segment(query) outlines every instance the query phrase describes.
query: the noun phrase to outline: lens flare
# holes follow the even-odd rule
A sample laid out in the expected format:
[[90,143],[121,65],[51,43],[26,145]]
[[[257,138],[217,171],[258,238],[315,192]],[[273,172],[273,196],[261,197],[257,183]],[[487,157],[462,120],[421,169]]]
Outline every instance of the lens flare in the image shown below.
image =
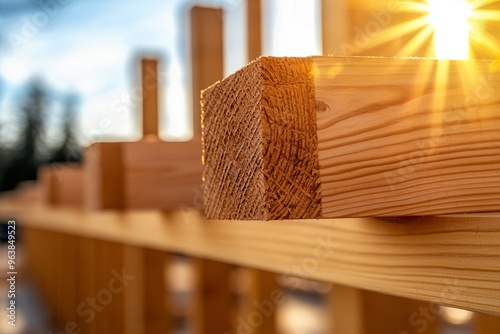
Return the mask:
[[467,59],[469,56],[469,33],[470,29],[469,20],[471,13],[471,9],[466,1],[462,0],[429,0],[429,13],[428,18],[430,23],[434,29],[434,41],[435,57],[442,59]]

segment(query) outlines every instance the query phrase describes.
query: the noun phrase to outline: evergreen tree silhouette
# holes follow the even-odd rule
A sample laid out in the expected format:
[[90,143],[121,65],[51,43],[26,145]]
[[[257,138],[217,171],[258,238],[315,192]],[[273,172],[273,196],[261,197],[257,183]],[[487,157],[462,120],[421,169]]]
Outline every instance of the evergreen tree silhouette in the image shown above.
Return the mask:
[[46,112],[48,104],[47,93],[41,80],[34,80],[29,83],[26,99],[22,104],[20,108],[21,134],[19,139],[13,150],[12,157],[7,162],[5,167],[3,181],[1,185],[0,190],[13,190],[19,182],[27,180],[36,180],[37,176],[37,171],[41,163],[41,158],[40,151],[44,144],[43,134]]
[[76,116],[76,108],[78,101],[77,95],[69,94],[65,97],[63,111],[63,140],[59,148],[56,149],[49,160],[50,163],[70,162],[77,163],[81,162],[82,156],[81,148],[76,139],[75,130],[74,131]]

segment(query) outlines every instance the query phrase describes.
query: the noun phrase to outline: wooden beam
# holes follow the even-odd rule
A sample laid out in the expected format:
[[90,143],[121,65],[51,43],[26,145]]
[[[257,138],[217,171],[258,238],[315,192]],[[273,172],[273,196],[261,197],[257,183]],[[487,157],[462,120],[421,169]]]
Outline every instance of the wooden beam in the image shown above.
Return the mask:
[[[124,267],[126,270],[127,274],[134,276],[134,279],[128,283],[127,287],[123,290],[124,298],[124,326],[125,334],[142,334],[151,333],[145,328],[147,327],[146,314],[146,297],[144,291],[151,282],[147,282],[145,277],[147,273],[145,266],[145,250],[144,248],[124,244]],[[158,296],[161,296],[161,292],[159,289]]]
[[276,274],[271,272],[250,268],[238,268],[238,282],[234,282],[238,285],[237,294],[238,304],[235,317],[233,324],[236,333],[243,333],[247,332],[257,334],[271,334],[276,333],[276,312],[283,295],[281,289],[276,280]]
[[146,248],[144,251],[144,281],[145,319],[146,329],[145,333],[168,333],[172,331],[172,324],[169,303],[169,291],[165,275],[166,267],[170,260],[170,256],[167,252]]
[[142,100],[142,122],[143,138],[149,140],[156,140],[158,137],[158,121],[159,109],[158,105],[159,96],[158,92],[159,88],[158,69],[158,61],[155,59],[141,59],[141,78]]
[[326,299],[327,308],[331,314],[329,324],[330,324],[329,333],[333,334],[340,333],[365,334],[369,326],[367,326],[365,316],[366,316],[364,308],[365,306],[362,290],[340,285],[334,285],[331,292],[327,294]]
[[85,170],[84,181],[85,188],[84,193],[85,207],[89,209],[125,209],[124,190],[124,181],[122,155],[122,143],[94,143],[84,151]]
[[85,151],[86,187],[86,207],[92,209],[176,209],[186,206],[202,209],[200,185],[202,181],[201,144],[195,141],[185,142],[167,142],[157,141],[148,142],[95,143]]
[[73,164],[56,164],[54,163],[41,168],[39,172],[39,176],[43,194],[43,202],[50,205],[56,205],[80,208],[83,206],[83,169],[81,166]]
[[500,204],[500,118],[497,111],[500,106],[500,73],[490,72],[491,61],[440,61],[431,59],[342,57],[280,58],[263,57],[203,92],[205,188],[205,215],[212,219],[248,219],[271,220],[278,219],[413,215],[498,211]]
[[[285,273],[424,301],[500,315],[500,286],[498,279],[500,264],[500,214],[485,214],[389,219],[363,218],[313,220],[293,220],[285,223],[278,221],[257,221],[251,222],[216,220],[208,222],[200,217],[198,213],[185,210],[168,213],[158,211],[136,212],[83,212],[79,210],[41,207],[28,207],[0,201],[0,212],[17,217],[27,227],[56,231],[87,237],[107,240],[172,252],[276,272]],[[308,269],[312,265],[316,270]]]
[[193,103],[193,137],[196,141],[201,139],[201,118],[200,95],[201,91],[219,80],[223,79],[223,49],[224,45],[223,40],[223,13],[222,9],[194,6],[191,10],[190,16],[191,20],[191,47]]
[[500,328],[500,316],[493,316],[480,313],[476,315],[476,319],[477,333],[484,334],[494,334],[498,333],[498,329]]
[[196,328],[195,332],[200,334],[223,333],[232,333],[232,319],[233,301],[231,292],[229,288],[230,282],[230,275],[234,267],[226,263],[204,259],[196,258],[192,260],[194,262],[196,274],[196,283],[194,314],[193,324]]
[[330,320],[330,333],[374,334],[383,333],[409,333],[413,334],[422,333],[432,334],[439,332],[440,319],[439,315],[440,311],[439,306],[434,304],[362,290],[340,285],[334,285],[332,289],[326,296],[328,311],[331,315]]
[[248,52],[248,61],[256,59],[262,55],[262,0],[246,0],[247,26],[247,36],[248,44],[247,42]]
[[78,287],[81,280],[78,274],[79,260],[77,255],[78,247],[78,236],[56,233],[54,234],[57,241],[57,271],[50,274],[54,281],[55,289],[57,292],[57,307],[54,311],[58,320],[57,325],[61,328],[65,329],[72,328],[76,328],[78,323],[79,317],[77,313],[77,307],[79,303],[78,298]]
[[[111,333],[109,332],[125,334],[125,295],[124,291],[135,278],[124,264],[124,244],[107,241],[98,241],[96,244],[97,266],[96,277],[96,284],[97,292],[95,296],[91,296],[96,306],[91,306],[96,310],[95,315],[95,321],[97,321],[99,333]],[[133,276],[133,279],[128,280],[127,276]]]
[[77,311],[79,315],[79,319],[78,323],[83,333],[95,334],[99,333],[98,323],[95,319],[96,314],[89,313],[88,299],[96,296],[100,288],[97,290],[97,253],[97,242],[95,239],[86,237],[80,237],[78,243],[78,257],[79,261],[78,272],[78,277],[84,277],[88,278],[79,280],[78,293],[78,305]]
[[328,0],[321,0],[321,26],[322,48],[322,53],[325,55],[351,55],[350,51],[354,49],[348,44],[353,42],[350,36],[350,21],[349,0],[343,0],[336,1]]

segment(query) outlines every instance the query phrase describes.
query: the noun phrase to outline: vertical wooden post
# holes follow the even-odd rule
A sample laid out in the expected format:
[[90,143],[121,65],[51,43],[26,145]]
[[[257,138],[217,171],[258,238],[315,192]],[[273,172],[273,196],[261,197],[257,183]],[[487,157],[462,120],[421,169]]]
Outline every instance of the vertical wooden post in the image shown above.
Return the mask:
[[334,285],[328,296],[328,307],[332,313],[330,328],[330,333],[334,334],[337,333],[364,334],[365,332],[364,304],[363,291],[361,290],[341,285]]
[[77,315],[76,310],[78,302],[77,288],[79,285],[77,270],[79,263],[77,255],[77,237],[70,235],[57,233],[53,233],[57,241],[57,273],[52,274],[57,277],[58,282],[56,290],[57,292],[57,308],[56,313],[59,320],[60,328],[66,328],[66,325],[72,326],[70,323],[77,323]]
[[[111,280],[116,278],[115,273],[122,274],[122,269],[124,269],[126,274],[131,274],[130,269],[125,267],[124,258],[124,245],[120,243],[110,242],[105,242],[104,253],[100,254],[100,256],[104,257],[105,261],[104,279],[103,284],[97,295],[98,299],[102,290],[109,290],[112,294],[112,299],[110,303],[104,306],[104,310],[106,318],[106,333],[116,333],[118,334],[125,333],[125,305],[124,301],[125,291],[132,282],[127,282],[122,291],[116,293],[111,290]],[[120,281],[115,284],[120,286]]]
[[349,23],[350,25],[349,19],[348,0],[340,0],[336,1],[328,0],[322,0],[321,3],[322,36],[323,54],[326,55],[332,54],[333,55],[343,55],[342,45],[350,42]]
[[233,298],[230,287],[230,274],[234,268],[231,265],[210,260],[200,259],[194,259],[193,261],[196,269],[197,279],[196,295],[193,324],[195,328],[195,333],[202,334],[208,334],[219,333],[224,334],[233,332],[232,321],[234,307],[232,302]]
[[124,302],[125,334],[146,334],[151,332],[146,330],[146,321],[145,316],[146,302],[144,294],[144,288],[151,282],[148,282],[145,276],[144,260],[145,252],[144,248],[128,245],[124,245],[124,265],[126,273],[135,277],[133,281],[129,282],[128,286],[123,290],[124,296]]
[[207,8],[196,6],[191,9],[191,43],[193,103],[193,137],[196,141],[201,139],[201,116],[200,95],[202,90],[217,82],[223,78],[223,12],[221,9]]
[[146,333],[167,333],[171,332],[172,328],[170,312],[168,300],[168,290],[165,275],[166,265],[170,259],[170,255],[162,251],[150,249],[144,249],[144,293],[145,305],[144,314],[145,312]]
[[89,209],[125,209],[125,194],[122,146],[121,143],[97,143],[87,148],[85,152],[84,185],[84,196],[85,206]]
[[158,77],[158,61],[155,59],[141,59],[141,77],[142,99],[142,121],[143,139],[148,140],[156,140],[158,137],[158,117],[159,111],[158,102],[159,98],[158,89],[159,84]]
[[247,37],[248,41],[247,45],[248,49],[248,61],[256,60],[262,53],[262,22],[261,17],[262,7],[261,0],[246,0],[247,22]]
[[97,267],[96,240],[90,238],[80,237],[78,243],[78,255],[79,259],[78,276],[83,278],[79,280],[78,291],[78,301],[77,310],[79,317],[78,323],[83,333],[95,334],[99,334],[96,318],[97,315],[93,316],[87,312],[88,308],[87,302],[89,298],[94,298],[98,290],[96,288],[97,279],[96,277],[98,268]]
[[493,316],[479,313],[477,313],[476,316],[476,333],[481,334],[496,334],[499,332],[500,326],[500,317]]
[[[247,285],[246,291],[242,291],[235,324],[236,333],[244,333],[250,326],[253,334],[274,334],[276,331],[276,323],[275,319],[276,311],[279,306],[275,303],[277,298],[280,294],[279,290],[281,289],[276,280],[276,274],[270,272],[249,268],[240,269],[242,273],[243,284]],[[252,327],[256,319],[262,319],[262,323],[256,327]]]
[[127,274],[127,268],[124,267],[124,247],[122,244],[106,241],[96,240],[97,271],[95,276],[96,280],[96,294],[91,297],[96,305],[95,320],[98,333],[114,333],[121,334],[125,332],[124,326],[125,322],[124,291],[130,283],[126,279],[120,280],[115,276],[121,276],[123,269]]

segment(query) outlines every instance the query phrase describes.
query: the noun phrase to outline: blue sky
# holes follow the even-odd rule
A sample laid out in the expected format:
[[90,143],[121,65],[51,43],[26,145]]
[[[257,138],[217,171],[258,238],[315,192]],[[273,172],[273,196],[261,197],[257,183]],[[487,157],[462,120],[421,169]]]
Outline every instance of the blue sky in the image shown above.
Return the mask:
[[[59,0],[62,4],[43,8],[39,5],[32,11],[19,16],[0,16],[0,29],[3,42],[0,47],[0,117],[3,124],[15,124],[15,111],[22,88],[30,77],[37,76],[42,77],[57,95],[75,91],[80,96],[79,119],[79,138],[82,144],[86,145],[93,141],[116,140],[134,140],[139,138],[139,109],[129,94],[134,91],[136,62],[138,53],[159,56],[163,65],[162,71],[166,72],[167,81],[162,89],[161,123],[161,135],[167,138],[182,139],[188,138],[191,132],[190,117],[191,100],[189,58],[189,41],[183,36],[188,36],[188,10],[194,3],[209,6],[222,6],[225,10],[225,22],[226,56],[225,73],[230,74],[248,62],[245,55],[245,17],[243,0],[150,0],[141,2],[132,0]],[[263,28],[267,33],[264,42],[264,53],[271,55],[311,55],[320,53],[318,26],[319,9],[317,0],[266,0]],[[57,116],[51,120],[48,137],[57,138]],[[57,4],[56,0],[47,0],[53,4]],[[9,129],[4,136],[9,137]]]

